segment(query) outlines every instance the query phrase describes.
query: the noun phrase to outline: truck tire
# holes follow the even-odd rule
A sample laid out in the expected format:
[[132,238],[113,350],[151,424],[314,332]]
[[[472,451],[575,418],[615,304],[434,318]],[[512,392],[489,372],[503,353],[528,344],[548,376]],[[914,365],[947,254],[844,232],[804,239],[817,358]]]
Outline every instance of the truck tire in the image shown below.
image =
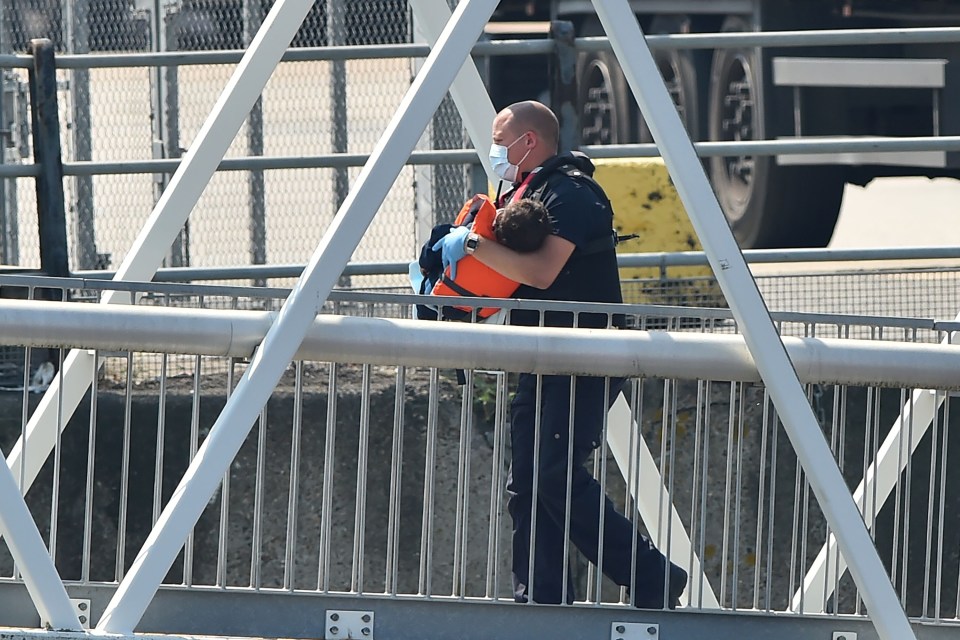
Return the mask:
[[[636,110],[635,103],[620,66],[613,52],[603,51],[589,51],[579,54],[577,68],[578,90],[578,103],[581,127],[581,143],[586,144],[623,144],[635,141],[631,115]],[[585,37],[606,35],[597,18],[591,18],[576,35]]]
[[[611,52],[584,52],[578,62],[579,105],[581,116],[581,139],[584,144],[618,144],[636,142],[653,142],[653,138],[642,116],[617,59]],[[659,50],[652,54],[687,130],[693,140],[699,139],[700,115],[696,68],[693,51]],[[679,33],[688,30],[689,20],[686,16],[665,16],[654,17],[649,33]],[[596,18],[585,23],[577,36],[604,36],[603,27]]]
[[[790,167],[777,166],[775,157],[769,156],[712,157],[709,162],[711,183],[736,239],[742,248],[824,247],[830,241],[839,212],[844,183],[842,175],[833,168],[812,166]],[[709,139],[715,141],[735,141],[762,140],[766,138],[765,113],[762,103],[763,95],[760,57],[755,49],[716,49],[710,76],[708,119]],[[723,23],[722,31],[745,31],[751,28],[743,18],[730,16]]]
[[[693,50],[653,50],[652,54],[669,93],[692,141],[700,140],[700,110],[699,105],[697,69]],[[690,20],[687,16],[677,15],[660,15],[653,19],[648,30],[649,35],[686,33],[690,32]],[[648,126],[638,110],[638,119],[639,143],[649,143],[654,141]]]

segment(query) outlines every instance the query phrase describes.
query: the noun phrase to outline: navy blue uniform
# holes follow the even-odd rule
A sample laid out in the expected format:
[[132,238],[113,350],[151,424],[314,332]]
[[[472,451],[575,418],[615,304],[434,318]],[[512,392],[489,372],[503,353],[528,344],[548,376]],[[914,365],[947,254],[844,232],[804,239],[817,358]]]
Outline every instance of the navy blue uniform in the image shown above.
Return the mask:
[[[569,535],[565,532],[568,456],[572,455],[569,539],[616,584],[631,586],[631,566],[637,569],[631,600],[639,607],[663,608],[666,559],[602,494],[600,484],[584,466],[591,452],[601,444],[604,416],[624,386],[623,378],[542,376],[541,387],[536,523],[532,578],[530,544],[537,415],[537,376],[522,373],[511,406],[511,468],[508,482],[509,510],[513,520],[513,576],[515,600],[560,604],[563,600],[564,549]],[[551,171],[546,177],[546,186],[525,192],[523,197],[536,197],[547,205],[556,233],[577,247],[552,285],[545,290],[522,286],[514,296],[520,298],[611,303],[622,302],[613,235],[612,211],[604,194],[596,192],[596,184],[563,171]],[[686,582],[685,572],[673,566],[668,604],[674,605]],[[576,326],[602,328],[610,326],[607,314],[579,314]],[[574,326],[573,312],[548,312],[543,319],[547,326]],[[540,324],[538,311],[513,311],[510,324],[533,326]],[[593,175],[593,164],[583,156],[569,158],[584,174]],[[575,592],[568,572],[566,602],[573,602]],[[599,560],[601,510],[603,514],[603,562]],[[574,395],[574,423],[570,426],[571,389]]]
[[[548,172],[544,185],[524,193],[524,197],[534,197],[542,201],[548,209],[553,223],[554,233],[577,247],[551,286],[544,290],[522,285],[513,296],[518,298],[585,302],[618,303],[622,301],[616,255],[613,240],[613,214],[606,197],[596,192],[599,186],[585,178],[579,179],[559,170]],[[511,324],[533,326],[539,325],[539,313],[535,311],[515,311],[511,316]],[[548,312],[545,317],[546,326],[574,326],[573,314],[566,312]],[[582,327],[601,328],[609,326],[606,314],[583,314],[576,324]],[[593,164],[584,156],[565,155],[577,169],[587,175],[593,175]]]

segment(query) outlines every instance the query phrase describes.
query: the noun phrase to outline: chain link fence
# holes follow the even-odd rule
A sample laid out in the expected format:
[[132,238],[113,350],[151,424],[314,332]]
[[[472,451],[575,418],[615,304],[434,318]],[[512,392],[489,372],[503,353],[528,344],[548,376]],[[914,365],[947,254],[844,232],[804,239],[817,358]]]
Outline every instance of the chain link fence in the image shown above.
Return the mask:
[[[190,147],[233,71],[231,64],[60,70],[58,79],[63,161],[122,162],[178,158]],[[166,266],[221,266],[306,263],[361,169],[296,169],[218,172],[212,179],[166,259]],[[396,58],[371,60],[281,62],[227,153],[228,158],[251,156],[314,156],[333,153],[369,153],[384,131],[422,61]],[[0,3],[0,53],[23,53],[32,38],[50,38],[60,53],[205,51],[241,49],[250,43],[274,0],[18,0]],[[169,174],[114,174],[68,177],[65,181],[71,269],[109,268],[119,265],[173,175]],[[352,259],[358,261],[407,260],[416,254],[418,229],[429,229],[437,218],[452,216],[468,194],[470,169],[462,165],[405,166]],[[327,0],[314,3],[291,47],[409,43],[416,39],[407,0]],[[34,186],[32,178],[0,180],[0,224],[4,239],[0,263],[38,268],[39,256]],[[26,69],[4,70],[0,133],[5,163],[30,163]],[[457,110],[447,97],[418,147],[422,150],[463,148],[467,141]]]
[[[65,161],[125,162],[178,158],[189,148],[234,69],[229,63],[162,67],[149,66],[60,70],[61,145]],[[227,267],[254,264],[303,264],[308,260],[346,195],[360,168],[307,168],[217,172],[167,255],[166,266]],[[279,65],[226,155],[233,158],[256,155],[289,157],[371,152],[401,100],[422,60],[397,58],[360,60],[283,62]],[[59,52],[97,55],[115,52],[207,51],[242,48],[251,40],[274,0],[0,0],[0,53],[23,53],[32,38],[50,37]],[[952,318],[959,307],[956,268],[926,273],[867,271],[840,275],[762,276],[757,281],[772,310]],[[71,269],[115,268],[125,256],[172,175],[166,174],[108,174],[65,179]],[[355,253],[354,262],[413,260],[424,235],[436,221],[450,218],[468,194],[480,189],[468,165],[405,166]],[[324,0],[315,2],[290,46],[402,44],[419,40],[407,0]],[[0,179],[0,264],[36,269],[40,264],[34,179]],[[26,69],[0,69],[0,162],[32,163]],[[623,282],[627,302],[703,306],[726,306],[713,277],[689,278],[670,271]],[[456,109],[449,97],[442,102],[418,147],[422,150],[458,149],[470,145]],[[405,276],[398,274],[354,279],[353,287],[408,289]],[[272,281],[271,285],[288,286],[292,281]]]

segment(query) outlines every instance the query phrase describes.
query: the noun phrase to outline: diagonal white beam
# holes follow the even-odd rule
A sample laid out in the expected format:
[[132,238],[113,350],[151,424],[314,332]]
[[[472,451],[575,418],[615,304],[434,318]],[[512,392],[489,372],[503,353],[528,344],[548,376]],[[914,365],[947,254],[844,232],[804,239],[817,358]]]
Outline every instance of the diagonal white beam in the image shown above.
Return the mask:
[[915,636],[815,417],[784,346],[711,188],[699,159],[665,87],[646,41],[627,0],[594,0],[593,4],[663,157],[715,274],[747,343],[830,526],[837,533],[838,541],[880,636],[884,640],[904,640]]
[[31,515],[21,495],[14,478],[9,469],[0,464],[0,510],[0,531],[6,540],[9,549],[23,577],[26,588],[41,618],[49,621],[53,628],[59,630],[82,631],[82,627],[62,582]]
[[667,547],[661,550],[669,554],[669,560],[687,569],[689,576],[689,583],[681,599],[682,605],[695,604],[698,608],[720,609],[719,601],[702,568],[700,559],[693,551],[689,536],[666,487],[663,478],[635,420],[625,396],[621,393],[608,414],[607,441],[632,495],[637,504],[637,510],[652,540],[661,540],[669,532]]
[[[908,461],[927,432],[945,398],[945,394],[932,390],[916,389],[891,428],[877,452],[876,460],[869,465],[853,496],[867,527],[872,528],[875,523],[875,518],[896,485]],[[804,579],[802,586],[793,596],[792,609],[805,613],[823,613],[828,599],[836,588],[837,582],[847,568],[847,563],[843,555],[837,555],[837,538],[832,533],[818,553]],[[960,345],[960,331],[947,336],[941,344]],[[960,313],[955,320],[960,322]]]
[[[288,46],[313,2],[309,0],[279,0],[274,6],[221,94],[174,175],[117,271],[114,280],[150,281],[182,227]],[[97,365],[91,352],[74,350],[67,354],[59,373],[38,404],[25,429],[25,437],[15,443],[6,462],[15,476],[24,479],[20,491],[25,495],[55,444],[58,431],[66,426],[90,385]],[[129,292],[108,291],[103,295],[102,303],[129,303]],[[24,461],[24,450],[30,454]]]
[[470,0],[461,3],[417,76],[351,190],[231,396],[114,595],[97,628],[107,633],[132,633],[187,536],[204,509],[311,325],[321,304],[326,299],[403,166],[495,8],[498,0]]
[[[458,73],[451,86],[449,92],[462,118],[465,127],[489,179],[492,184],[497,184],[499,178],[493,173],[489,159],[493,120],[495,116],[495,110],[487,90],[472,58],[468,58]],[[425,37],[431,46],[435,45],[452,14],[447,0],[410,0],[415,24]]]

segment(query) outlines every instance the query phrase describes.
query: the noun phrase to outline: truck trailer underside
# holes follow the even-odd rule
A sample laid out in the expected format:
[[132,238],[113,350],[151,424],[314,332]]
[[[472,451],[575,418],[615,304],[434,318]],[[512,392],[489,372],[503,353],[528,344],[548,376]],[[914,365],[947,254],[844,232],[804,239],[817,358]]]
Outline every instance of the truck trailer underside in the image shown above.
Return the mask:
[[[654,54],[665,83],[692,140],[698,141],[745,141],[847,136],[943,136],[960,134],[960,110],[953,104],[960,96],[960,43],[860,44],[854,35],[850,44],[835,46],[780,46],[704,49],[654,49]],[[802,247],[826,246],[833,234],[845,183],[863,184],[882,176],[960,177],[960,154],[924,150],[911,153],[815,153],[801,155],[713,157],[705,161],[715,191],[740,245],[745,248]],[[960,26],[960,1],[949,0],[634,0],[631,4],[646,35],[730,32],[768,32],[852,29],[889,29]],[[577,86],[580,144],[617,144],[653,141],[612,51],[581,51],[577,58]],[[548,78],[545,60],[521,57],[491,62],[491,93],[498,108],[515,100],[545,96]],[[577,38],[605,35],[590,1],[557,0],[553,2],[502,3],[494,19],[538,21],[557,19],[572,21]]]

